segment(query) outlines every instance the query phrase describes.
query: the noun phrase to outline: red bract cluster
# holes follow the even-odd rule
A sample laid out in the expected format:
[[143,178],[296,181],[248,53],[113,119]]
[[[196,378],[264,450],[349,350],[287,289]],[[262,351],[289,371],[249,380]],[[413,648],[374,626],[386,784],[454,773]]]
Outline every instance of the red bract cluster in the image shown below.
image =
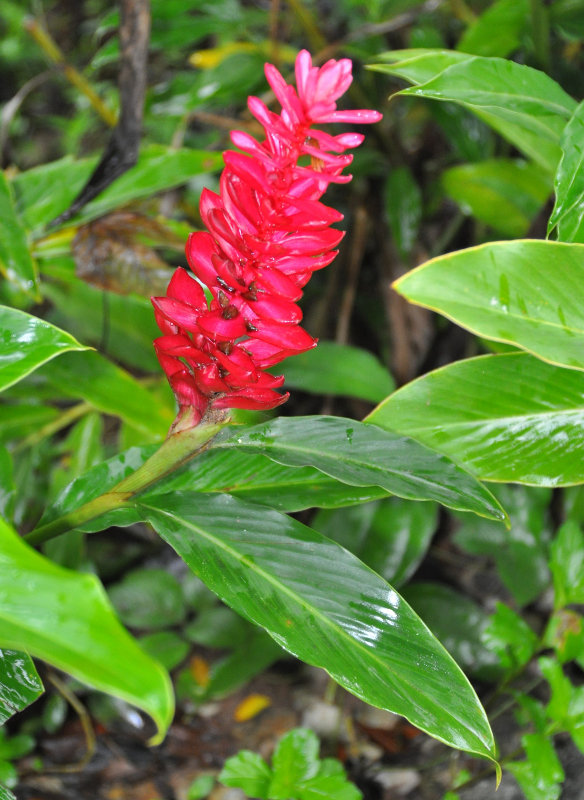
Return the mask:
[[164,334],[154,341],[156,352],[177,399],[181,414],[188,409],[190,425],[196,425],[210,408],[270,409],[284,402],[289,395],[276,392],[284,380],[263,371],[287,357],[313,348],[317,343],[299,324],[303,316],[297,302],[313,272],[331,263],[344,233],[329,226],[341,220],[343,215],[319,201],[329,184],[349,181],[352,177],[341,173],[353,158],[344,151],[360,144],[364,136],[352,132],[334,136],[312,127],[316,123],[342,122],[369,123],[380,120],[379,112],[366,110],[340,111],[335,101],[346,91],[352,81],[350,60],[330,61],[320,68],[313,66],[308,51],[301,51],[296,60],[296,88],[287,84],[274,65],[265,65],[267,79],[281,105],[281,114],[272,113],[258,97],[249,97],[249,109],[266,131],[262,143],[243,131],[232,132],[232,141],[242,152],[224,152],[225,167],[220,180],[220,194],[204,189],[199,208],[208,231],[191,233],[186,246],[187,260],[195,276],[213,295],[209,306],[199,283],[180,267],[174,274],[165,297],[152,297],[158,326]]

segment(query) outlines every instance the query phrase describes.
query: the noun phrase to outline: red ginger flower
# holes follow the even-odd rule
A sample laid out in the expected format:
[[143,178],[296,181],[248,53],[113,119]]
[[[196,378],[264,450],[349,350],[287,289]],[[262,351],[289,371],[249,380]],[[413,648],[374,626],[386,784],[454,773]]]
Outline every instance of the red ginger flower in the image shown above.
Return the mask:
[[[200,284],[179,267],[167,288],[167,297],[152,297],[157,322],[163,334],[154,341],[156,353],[179,403],[179,417],[189,410],[189,426],[196,425],[210,408],[272,409],[289,397],[275,391],[285,380],[267,373],[264,369],[316,345],[316,341],[299,324],[303,315],[297,303],[313,271],[325,267],[335,258],[343,232],[328,227],[344,216],[319,201],[330,182],[348,182],[352,177],[341,172],[353,159],[343,151],[359,145],[365,137],[354,132],[333,136],[312,127],[314,123],[340,122],[369,123],[380,120],[379,112],[366,110],[338,111],[335,103],[352,82],[350,59],[331,60],[321,67],[313,67],[310,54],[303,49],[295,62],[297,89],[287,84],[274,65],[265,64],[266,77],[282,107],[281,115],[272,112],[256,96],[248,99],[249,109],[264,128],[266,139],[261,143],[245,132],[232,131],[231,140],[242,152],[224,152],[225,167],[220,180],[220,194],[204,189],[200,203],[200,213],[208,231],[191,233],[186,246],[187,261],[196,277],[208,288],[213,298],[209,307]],[[310,157],[310,165],[299,165],[302,156]]]

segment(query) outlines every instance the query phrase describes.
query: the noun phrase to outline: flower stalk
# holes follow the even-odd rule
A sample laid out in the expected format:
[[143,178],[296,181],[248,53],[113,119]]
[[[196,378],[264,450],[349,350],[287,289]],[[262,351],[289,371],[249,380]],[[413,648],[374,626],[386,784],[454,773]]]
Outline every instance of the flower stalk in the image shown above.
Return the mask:
[[38,545],[76,528],[106,513],[125,506],[134,498],[168,475],[181,467],[206,449],[214,437],[224,426],[225,422],[217,422],[210,424],[204,424],[171,434],[160,447],[141,467],[104,493],[61,517],[38,527],[23,538],[31,545]]

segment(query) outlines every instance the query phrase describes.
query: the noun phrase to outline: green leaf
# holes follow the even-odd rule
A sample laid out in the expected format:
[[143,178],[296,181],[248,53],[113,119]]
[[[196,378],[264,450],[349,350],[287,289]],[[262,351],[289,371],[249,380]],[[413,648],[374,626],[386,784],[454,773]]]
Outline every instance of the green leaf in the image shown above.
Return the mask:
[[45,426],[55,420],[58,415],[57,409],[44,405],[14,405],[2,404],[0,420],[0,441],[8,442],[14,440],[21,439],[33,432],[37,432]]
[[7,649],[0,649],[0,725],[4,724],[10,717],[36,700],[43,691],[43,686],[31,658],[25,653]]
[[536,599],[550,584],[550,575],[548,567],[547,548],[549,537],[549,524],[548,517],[551,494],[550,490],[504,485],[493,486],[494,493],[509,513],[510,529],[502,531],[500,525],[487,520],[478,520],[472,515],[460,515],[463,523],[454,533],[454,541],[457,546],[474,556],[490,557],[494,560],[501,579],[519,606],[524,606]]
[[561,784],[565,777],[563,768],[557,756],[552,742],[549,737],[542,733],[532,733],[522,736],[522,741],[527,757],[525,761],[508,763],[504,766],[512,773],[523,790],[527,800],[556,800],[560,798],[562,789]]
[[264,424],[241,430],[226,429],[211,444],[211,448],[233,448],[265,455],[279,463],[301,467],[309,465],[340,481],[357,486],[377,485],[389,492],[408,499],[434,500],[447,506],[498,519],[506,518],[503,511],[485,488],[447,459],[424,447],[412,439],[398,436],[373,425],[366,425],[353,420],[330,416],[279,418]]
[[129,627],[140,629],[155,629],[179,624],[184,620],[186,613],[185,601],[180,584],[174,576],[162,569],[138,569],[127,573],[121,581],[111,586],[108,590],[109,597],[121,621]]
[[557,227],[557,237],[560,241],[569,242],[584,242],[584,154],[581,147],[582,138],[584,134],[584,101],[577,108],[565,128],[560,141],[562,156],[554,179],[555,204],[548,223],[548,235]]
[[69,334],[38,318],[16,309],[0,305],[0,340],[2,344],[2,357],[0,365],[0,391],[21,380],[45,363],[68,351],[89,349],[77,341]]
[[584,370],[584,245],[532,240],[521,240],[510,242],[495,242],[437,257],[427,262],[398,280],[393,286],[409,300],[439,312],[479,336],[515,345],[551,363]]
[[160,440],[164,438],[175,416],[175,409],[169,404],[164,404],[130,374],[97,352],[93,352],[69,354],[44,368],[41,375],[61,392],[73,397],[87,401],[96,409],[104,413],[119,417],[125,422],[151,439]]
[[379,502],[363,504],[348,509],[320,511],[311,525],[322,534],[336,541],[348,549],[389,582],[396,586],[403,584],[411,577],[426,553],[438,522],[438,508],[436,504],[407,501],[393,497]]
[[497,0],[473,23],[467,29],[457,44],[457,50],[476,55],[498,57],[504,58],[517,49],[521,41],[521,37],[528,25],[530,8],[527,0]]
[[388,370],[369,352],[359,348],[334,342],[320,341],[318,347],[305,353],[285,359],[284,362],[271,370],[275,374],[284,374],[286,388],[292,388],[319,394],[339,395],[359,398],[376,404],[394,389],[395,384]]
[[285,649],[311,664],[324,668],[337,682],[367,702],[406,716],[413,724],[450,745],[493,758],[494,744],[488,722],[470,684],[446,652],[399,595],[384,581],[343,548],[296,521],[264,507],[250,504],[225,495],[217,497],[201,494],[177,493],[153,497],[137,506],[141,514],[176,551],[202,580],[232,608],[262,627]]
[[500,675],[499,660],[485,645],[481,637],[488,624],[488,616],[484,610],[469,598],[446,586],[437,583],[423,582],[416,582],[404,588],[404,596],[411,605],[464,671],[485,680],[494,680]]
[[455,102],[472,111],[520,150],[550,172],[554,172],[561,155],[559,142],[562,131],[576,108],[576,103],[558,84],[543,72],[504,59],[475,56],[452,65],[424,83],[401,91],[402,95]]
[[139,639],[140,645],[145,652],[164,666],[168,670],[173,669],[185,659],[190,649],[188,643],[183,640],[178,634],[172,631],[161,631],[143,636]]
[[268,789],[272,774],[271,770],[261,756],[249,750],[242,750],[236,755],[227,759],[218,779],[224,786],[241,788],[247,796],[264,800],[268,797]]
[[184,633],[189,640],[203,646],[211,648],[236,648],[244,644],[250,635],[250,625],[238,615],[229,608],[223,605],[217,605],[203,610],[197,615],[196,620],[185,627]]
[[576,522],[569,521],[560,527],[550,548],[550,567],[553,577],[555,596],[555,608],[561,608],[572,603],[577,604],[584,604],[584,535],[580,527]]
[[403,78],[414,84],[424,84],[454,65],[470,61],[472,56],[457,51],[423,48],[397,50],[381,53],[378,57],[382,63],[369,64],[367,69]]
[[398,249],[403,258],[408,258],[417,240],[422,216],[422,193],[410,170],[406,167],[400,167],[390,171],[385,185],[384,196],[384,202],[393,238]]
[[272,760],[273,776],[269,786],[268,793],[270,800],[286,800],[298,794],[297,790],[298,785],[311,778],[315,777],[318,772],[319,762],[318,756],[320,743],[315,733],[309,729],[298,728],[290,731],[282,737],[274,753]]
[[503,159],[489,159],[477,163],[457,166],[446,170],[441,177],[446,193],[461,206],[463,211],[490,226],[501,235],[518,238],[526,234],[533,219],[549,195],[551,190],[548,174],[538,165],[519,160]]
[[581,455],[584,445],[584,377],[581,372],[552,366],[523,352],[483,356],[454,363],[430,373],[408,384],[388,398],[365,419],[380,427],[411,436],[437,451],[443,452],[464,468],[481,479],[514,482],[553,487],[584,482],[584,465]]
[[38,278],[36,266],[32,258],[26,237],[26,233],[15,208],[12,191],[3,171],[0,170],[0,273],[8,280],[28,295],[38,300]]
[[15,501],[16,487],[14,479],[12,458],[10,453],[4,446],[0,445],[0,516],[8,519],[12,519]]
[[[217,170],[223,165],[220,154],[197,150],[169,148],[155,143],[141,149],[138,163],[119,178],[85,206],[73,219],[74,224],[82,224],[130,203],[185,183],[194,175]],[[89,177],[96,163],[95,158],[76,162],[67,157],[59,161],[31,169],[16,176],[13,181],[16,203],[26,227],[30,230],[37,232],[67,208]]]
[[17,800],[14,794],[5,787],[0,784],[0,800]]
[[491,617],[488,625],[481,633],[481,639],[492,653],[496,653],[502,666],[512,674],[518,672],[530,661],[538,646],[538,637],[525,621],[507,605],[497,602],[495,612]]
[[41,658],[97,689],[114,695],[146,711],[156,722],[158,730],[157,742],[163,737],[173,716],[172,688],[166,671],[144,653],[117,620],[100,583],[94,575],[78,573],[57,566],[28,547],[7,524],[0,520],[0,583],[4,597],[0,614],[0,641],[3,647],[25,650],[35,657]]
[[[363,796],[359,789],[353,784],[348,781],[342,769],[341,772],[328,772],[324,770],[320,772],[313,778],[303,783],[298,790],[298,794],[299,800],[323,800],[323,798],[334,798],[334,800],[360,800]],[[328,763],[333,759],[327,759]]]

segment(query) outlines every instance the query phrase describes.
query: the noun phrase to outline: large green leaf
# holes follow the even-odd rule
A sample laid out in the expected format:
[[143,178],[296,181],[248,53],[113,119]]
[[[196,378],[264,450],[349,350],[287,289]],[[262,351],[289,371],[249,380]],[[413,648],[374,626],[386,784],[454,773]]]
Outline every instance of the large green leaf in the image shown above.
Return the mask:
[[29,655],[22,652],[1,648],[0,653],[0,726],[14,714],[23,709],[35,700],[43,691],[43,685]]
[[522,34],[529,24],[529,16],[530,8],[528,0],[498,0],[488,7],[473,24],[469,26],[457,44],[457,49],[465,53],[471,53],[475,55],[505,57],[518,47]]
[[277,512],[224,495],[218,497],[195,493],[176,493],[154,497],[138,505],[141,513],[205,583],[236,611],[265,628],[280,645],[303,660],[326,669],[334,679],[367,702],[404,715],[415,725],[449,744],[493,759],[494,743],[486,716],[465,676],[401,597],[384,581],[349,552],[296,521]]
[[[137,164],[121,176],[95,199],[88,203],[74,219],[74,223],[84,223],[103,215],[131,202],[174,187],[188,181],[193,175],[216,170],[223,164],[219,154],[206,151],[172,148],[153,144],[143,148]],[[89,177],[96,163],[95,158],[75,162],[68,157],[59,161],[44,165],[19,174],[12,180],[18,208],[27,228],[34,231],[41,229],[69,206],[71,202]]]
[[[389,582],[398,587],[409,579],[425,555],[437,526],[438,505],[408,501],[395,497],[390,497],[381,502],[365,503],[346,509],[321,510],[314,519],[311,525],[322,534],[344,546]],[[497,522],[488,521],[495,527],[500,527]]]
[[[425,83],[402,90],[400,94],[458,103],[472,111],[524,153],[548,170],[554,172],[561,155],[559,142],[562,131],[576,108],[576,103],[558,84],[543,72],[504,59],[478,57],[466,58],[440,71]],[[437,58],[444,60],[442,52],[438,51]]]
[[548,233],[557,227],[557,237],[560,241],[569,242],[584,242],[584,153],[581,146],[584,135],[584,102],[578,106],[563,132],[561,140],[562,157],[555,176],[554,188],[556,197],[554,207],[548,223]]
[[118,621],[99,580],[93,575],[74,572],[58,566],[28,547],[6,523],[0,518],[0,591],[2,598],[0,613],[0,642],[2,647],[23,650],[54,665],[93,687],[121,698],[147,712],[154,720],[158,728],[158,741],[165,734],[173,715],[173,694],[168,674],[158,663],[145,654]]
[[435,310],[480,336],[515,345],[551,363],[584,370],[584,245],[534,240],[521,240],[510,242],[495,242],[441,256],[431,260],[399,279],[393,286],[409,300]]
[[460,165],[450,168],[443,173],[442,180],[446,193],[460,205],[465,212],[471,214],[480,221],[486,223],[503,236],[518,237],[525,235],[533,219],[551,192],[549,176],[539,165],[518,160],[504,159],[488,159],[477,163]]
[[163,439],[174,417],[174,408],[168,403],[163,403],[151,392],[139,383],[138,380],[100,354],[94,351],[81,354],[70,354],[48,365],[42,370],[41,375],[60,391],[72,397],[83,399],[88,402],[101,412],[119,417],[130,425],[151,438]]
[[11,190],[4,173],[0,169],[0,274],[13,283],[21,290],[38,299],[37,272],[28,244],[25,231],[15,209]]
[[317,348],[287,359],[281,364],[271,370],[275,374],[285,374],[285,386],[315,393],[341,395],[360,398],[376,404],[394,388],[394,383],[388,370],[369,352],[353,346],[321,341]]
[[279,463],[298,467],[311,466],[340,481],[357,486],[379,486],[389,492],[408,499],[433,500],[450,507],[504,520],[505,515],[497,502],[483,486],[448,459],[427,448],[410,438],[393,434],[378,427],[339,417],[307,417],[281,418],[249,428],[235,431],[226,429],[211,443],[211,448],[234,448],[265,455]]
[[549,486],[569,485],[584,482],[584,376],[581,372],[552,366],[524,352],[483,356],[458,362],[432,372],[405,386],[390,396],[367,417],[368,422],[415,438],[432,448],[445,454],[481,479]]
[[68,351],[88,349],[69,334],[42,320],[16,309],[0,305],[0,340],[2,344],[0,363],[0,391],[24,378],[43,364]]

